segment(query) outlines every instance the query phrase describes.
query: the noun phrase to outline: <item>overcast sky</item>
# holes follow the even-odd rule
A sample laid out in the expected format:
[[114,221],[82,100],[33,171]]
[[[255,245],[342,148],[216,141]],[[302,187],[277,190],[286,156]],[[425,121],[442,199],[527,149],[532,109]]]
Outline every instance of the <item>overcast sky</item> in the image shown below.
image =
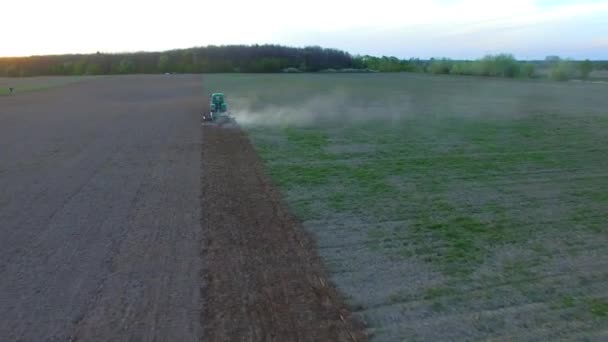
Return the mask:
[[608,0],[514,0],[502,1],[480,0],[425,0],[421,1],[389,0],[304,0],[300,1],[278,0],[144,0],[104,0],[95,2],[79,0],[3,0],[0,9],[0,56],[15,56],[43,54],[140,51],[153,51],[209,45],[233,44],[276,43],[297,46],[318,45],[343,49],[355,54],[394,55],[402,58],[421,57],[477,58],[489,53],[510,52],[522,59],[534,59],[552,55],[574,58],[608,59]]

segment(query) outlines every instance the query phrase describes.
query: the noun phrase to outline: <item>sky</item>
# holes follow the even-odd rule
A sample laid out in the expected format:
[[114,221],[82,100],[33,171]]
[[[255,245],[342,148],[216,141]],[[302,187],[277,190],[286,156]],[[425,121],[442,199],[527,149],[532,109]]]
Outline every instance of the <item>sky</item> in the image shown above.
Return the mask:
[[387,55],[403,58],[416,57],[420,58],[441,57],[473,59],[487,54],[509,52],[521,59],[541,59],[548,55],[579,59],[608,59],[608,0],[514,0],[502,1],[480,0],[430,0],[418,1],[396,0],[304,0],[300,1],[276,0],[145,0],[106,0],[93,2],[84,0],[3,0],[0,9],[0,56],[17,56],[74,53],[154,51],[210,45],[271,43],[295,46],[317,45],[342,49],[354,54]]

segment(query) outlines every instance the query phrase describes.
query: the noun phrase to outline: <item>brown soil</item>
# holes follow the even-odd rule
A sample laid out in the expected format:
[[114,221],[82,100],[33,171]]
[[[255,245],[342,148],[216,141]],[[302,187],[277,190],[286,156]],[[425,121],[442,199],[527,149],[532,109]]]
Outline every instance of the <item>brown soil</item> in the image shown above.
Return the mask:
[[366,339],[358,323],[352,318],[334,289],[329,283],[316,253],[314,244],[282,203],[280,194],[265,176],[256,154],[247,137],[242,131],[232,128],[202,127],[202,225],[206,238],[206,245],[203,249],[206,278],[202,292],[204,302],[202,318],[204,341],[362,341]]
[[332,287],[328,286],[310,240],[303,233],[282,205],[279,195],[267,181],[247,137],[240,130],[200,126],[200,117],[205,101],[199,75],[105,77],[38,92],[20,92],[0,99],[0,341],[249,341],[362,340]]

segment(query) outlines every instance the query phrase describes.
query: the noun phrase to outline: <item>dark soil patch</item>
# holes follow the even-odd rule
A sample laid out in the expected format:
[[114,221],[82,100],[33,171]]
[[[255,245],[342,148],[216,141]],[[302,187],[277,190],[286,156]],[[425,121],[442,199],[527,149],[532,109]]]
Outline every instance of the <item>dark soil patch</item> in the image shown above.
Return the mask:
[[259,160],[246,135],[241,130],[215,127],[202,127],[202,225],[206,238],[206,245],[203,249],[206,279],[202,291],[205,304],[202,318],[204,341],[362,341],[366,339],[359,324],[351,316],[334,288],[328,281],[313,243],[283,204],[280,195],[264,174]]

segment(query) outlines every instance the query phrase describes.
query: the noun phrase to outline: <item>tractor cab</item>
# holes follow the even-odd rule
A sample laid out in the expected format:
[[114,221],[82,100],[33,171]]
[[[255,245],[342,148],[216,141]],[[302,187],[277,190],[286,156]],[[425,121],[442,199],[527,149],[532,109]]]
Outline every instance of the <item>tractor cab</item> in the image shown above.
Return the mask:
[[212,93],[210,97],[210,109],[212,113],[222,113],[227,111],[227,104],[225,100],[225,97],[223,93]]
[[234,121],[234,118],[232,118],[228,111],[228,107],[224,93],[214,93],[210,95],[209,102],[209,113],[203,113],[203,121],[225,123]]

